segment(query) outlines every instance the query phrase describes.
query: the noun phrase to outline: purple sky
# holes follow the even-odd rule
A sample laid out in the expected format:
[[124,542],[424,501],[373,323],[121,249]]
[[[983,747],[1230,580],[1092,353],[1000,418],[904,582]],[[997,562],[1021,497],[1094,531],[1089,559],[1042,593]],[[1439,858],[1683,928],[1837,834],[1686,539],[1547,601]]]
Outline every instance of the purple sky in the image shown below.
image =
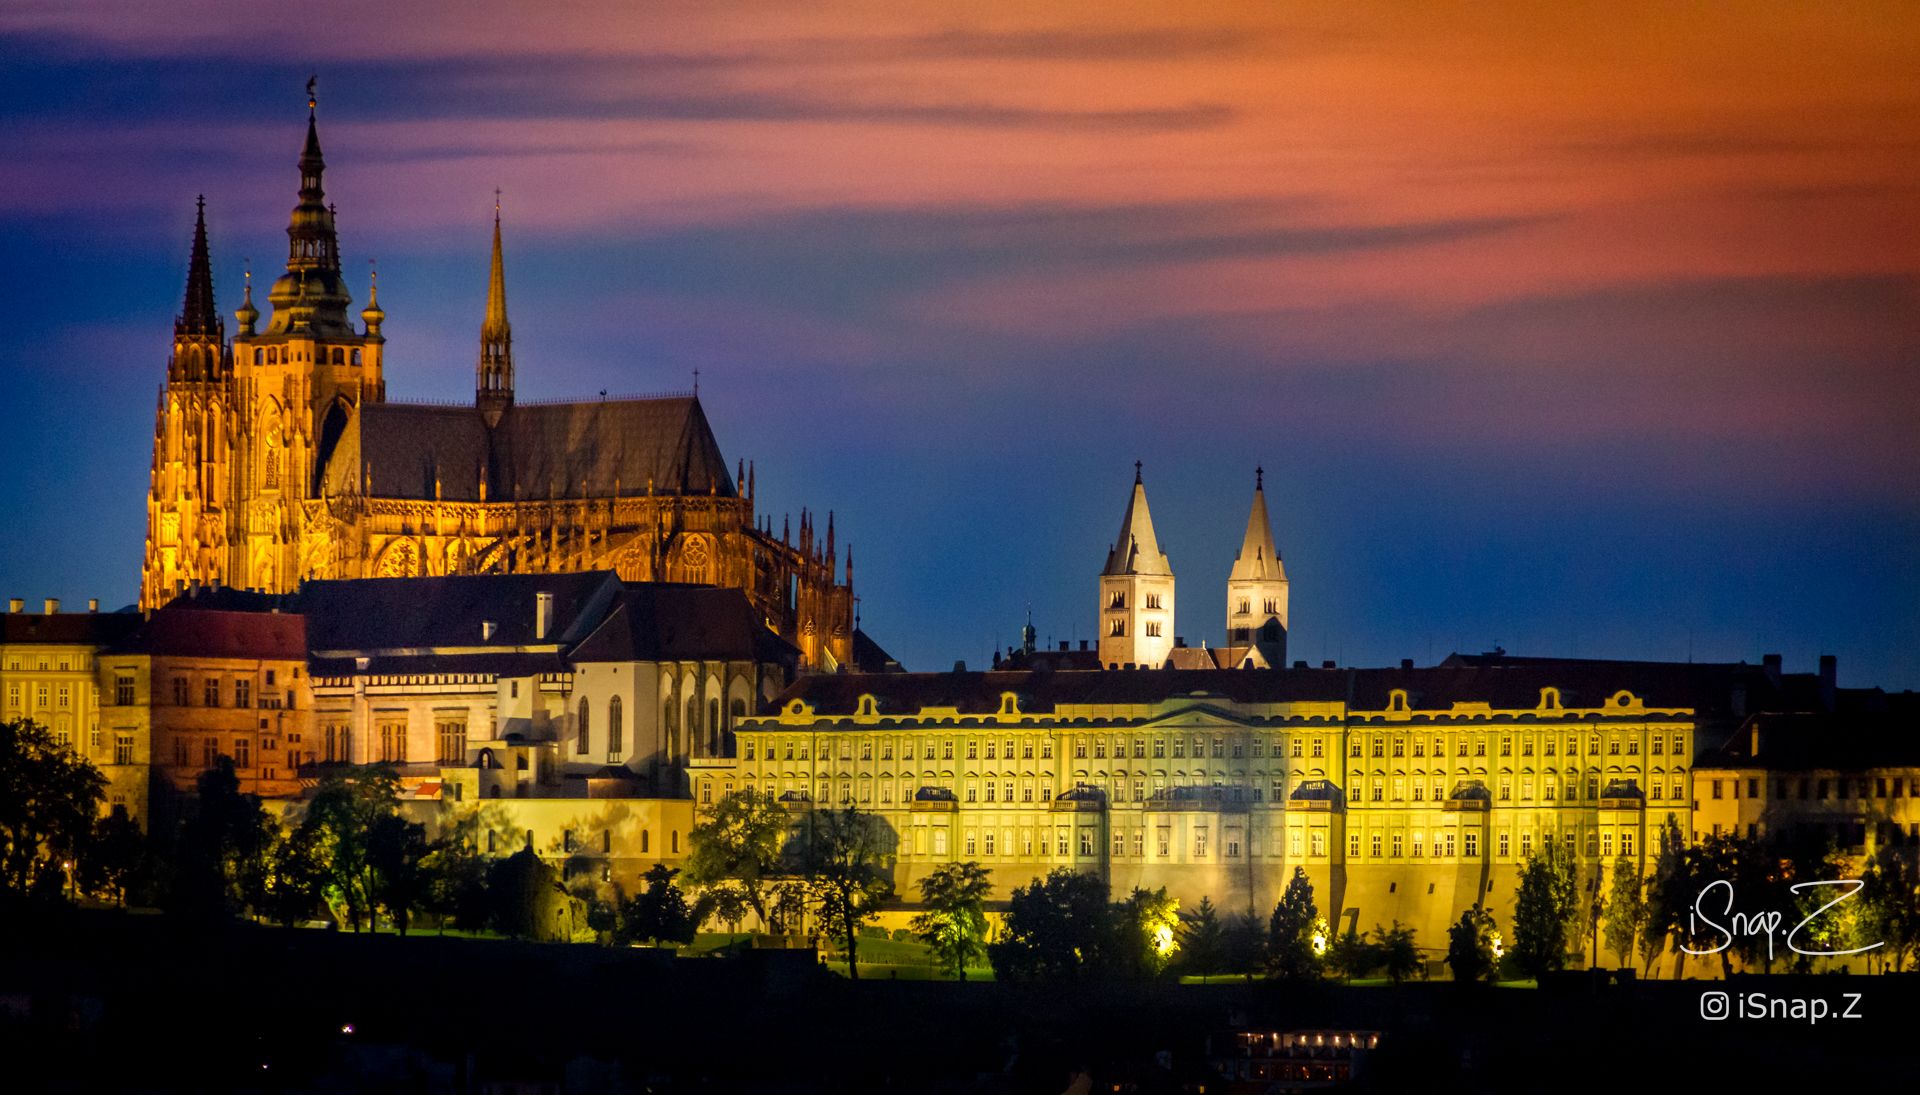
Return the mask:
[[358,297],[378,257],[393,398],[468,398],[477,345],[493,187],[502,187],[519,390],[528,398],[681,389],[694,369],[725,453],[757,461],[763,507],[835,509],[842,542],[853,542],[866,626],[913,668],[942,668],[1014,641],[1028,603],[1044,639],[1091,637],[1095,582],[1138,458],[1180,587],[1178,630],[1192,642],[1222,638],[1225,582],[1256,464],[1265,465],[1277,538],[1294,581],[1294,656],[1366,664],[1502,645],[1525,653],[1715,659],[1839,654],[1843,683],[1920,686],[1920,17],[1910,5],[1552,6],[969,4],[333,4],[323,13],[224,3],[26,3],[0,10],[1,391],[9,428],[0,434],[0,595],[130,602],[136,587],[153,408],[179,300],[196,193],[206,193],[220,307],[232,311],[246,259],[271,278],[293,196],[307,75],[318,72],[328,183]]

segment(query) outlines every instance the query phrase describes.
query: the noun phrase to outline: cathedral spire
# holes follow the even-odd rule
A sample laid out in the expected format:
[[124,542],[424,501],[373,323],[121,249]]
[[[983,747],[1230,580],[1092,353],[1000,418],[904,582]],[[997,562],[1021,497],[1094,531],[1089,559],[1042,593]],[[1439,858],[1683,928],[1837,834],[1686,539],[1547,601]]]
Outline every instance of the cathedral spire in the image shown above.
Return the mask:
[[477,368],[476,403],[487,416],[490,424],[497,424],[500,414],[513,403],[513,371],[510,323],[507,319],[499,192],[496,188],[495,211],[488,296],[481,334],[481,347]]
[[304,332],[348,338],[354,334],[345,311],[351,299],[340,273],[339,252],[333,208],[326,203],[323,182],[325,165],[317,132],[317,100],[312,79],[308,83],[309,123],[298,165],[300,180],[297,203],[291,213],[287,232],[289,239],[287,272],[276,281],[269,298],[274,310],[270,333]]
[[1129,574],[1171,575],[1170,563],[1159,548],[1147,502],[1140,463],[1136,461],[1136,479],[1124,515],[1118,539],[1113,544],[1103,573],[1108,575]]
[[223,322],[218,315],[215,303],[205,219],[205,200],[203,195],[198,198],[197,214],[182,312],[175,324],[176,338],[191,335],[221,337],[224,333]]
[[1285,580],[1285,572],[1273,539],[1263,488],[1263,468],[1256,468],[1256,486],[1241,547],[1236,555],[1229,580]]

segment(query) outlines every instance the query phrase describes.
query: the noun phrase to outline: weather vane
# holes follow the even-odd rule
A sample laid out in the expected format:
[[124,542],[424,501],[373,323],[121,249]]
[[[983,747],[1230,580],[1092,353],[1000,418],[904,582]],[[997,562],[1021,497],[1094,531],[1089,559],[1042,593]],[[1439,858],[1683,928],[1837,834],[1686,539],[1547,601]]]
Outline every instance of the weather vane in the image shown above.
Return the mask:
[[317,75],[311,75],[306,84],[306,89],[309,100],[309,107],[311,111],[317,108],[317,96],[316,91],[317,79]]

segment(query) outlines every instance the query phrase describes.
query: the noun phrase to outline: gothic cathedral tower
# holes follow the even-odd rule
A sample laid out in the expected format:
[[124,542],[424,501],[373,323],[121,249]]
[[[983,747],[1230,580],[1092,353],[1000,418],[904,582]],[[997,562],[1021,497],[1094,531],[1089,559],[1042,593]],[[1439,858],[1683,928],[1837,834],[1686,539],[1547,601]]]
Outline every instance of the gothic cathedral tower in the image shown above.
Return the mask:
[[499,201],[496,193],[496,202],[488,298],[481,334],[481,348],[476,373],[476,403],[490,428],[496,427],[505,410],[512,405],[514,397],[514,380],[510,326],[506,312]]
[[236,507],[232,570],[234,585],[271,592],[292,591],[305,574],[332,575],[336,569],[335,554],[353,547],[339,542],[335,521],[320,509],[315,473],[361,403],[383,401],[381,313],[375,298],[364,312],[365,332],[356,331],[346,314],[351,299],[342,275],[333,208],[324,201],[324,164],[315,121],[315,102],[309,97],[309,128],[299,161],[300,187],[288,228],[289,248],[286,272],[275,281],[269,296],[272,312],[265,332],[255,333],[256,312],[249,297],[237,315],[241,326],[233,342],[233,390],[237,413],[233,476]]
[[1242,544],[1236,556],[1227,585],[1228,646],[1238,653],[1240,667],[1281,668],[1285,666],[1289,586],[1280,555],[1274,544],[1263,489],[1263,469],[1256,469],[1256,487]]
[[199,202],[182,313],[175,321],[173,351],[157,412],[140,605],[153,608],[189,586],[224,582],[229,574],[230,480],[234,419],[229,383],[232,370],[223,324],[216,311],[202,196]]
[[1166,555],[1159,548],[1151,520],[1138,461],[1136,477],[1118,536],[1100,576],[1100,625],[1099,656],[1101,664],[1109,668],[1140,666],[1158,668],[1166,663],[1173,647],[1175,578]]

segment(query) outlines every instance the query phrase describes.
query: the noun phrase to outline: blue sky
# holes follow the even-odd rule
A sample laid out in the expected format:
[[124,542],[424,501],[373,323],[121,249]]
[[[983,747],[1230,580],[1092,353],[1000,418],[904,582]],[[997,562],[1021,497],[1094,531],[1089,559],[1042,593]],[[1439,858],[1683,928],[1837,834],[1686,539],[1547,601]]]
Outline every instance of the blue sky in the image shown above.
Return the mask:
[[624,7],[340,3],[287,16],[259,6],[191,0],[178,6],[20,4],[0,14],[0,301],[0,492],[0,594],[125,604],[136,589],[153,409],[181,291],[196,194],[207,194],[219,306],[231,313],[245,266],[270,279],[283,249],[310,72],[319,72],[329,184],[357,297],[378,258],[392,398],[464,398],[471,392],[494,186],[502,187],[519,390],[530,398],[687,388],[693,369],[725,453],[755,460],[764,509],[835,511],[870,631],[915,669],[981,663],[1032,614],[1044,640],[1091,637],[1096,581],[1138,458],[1179,584],[1179,632],[1192,642],[1222,638],[1225,582],[1257,464],[1265,466],[1276,535],[1293,579],[1294,656],[1370,665],[1492,646],[1536,654],[1714,659],[1839,655],[1843,683],[1920,686],[1920,242],[1920,93],[1911,7],[1756,5],[1733,17],[1647,6],[1599,8],[1201,5],[1174,16],[1154,5],[662,5],[640,22]]

